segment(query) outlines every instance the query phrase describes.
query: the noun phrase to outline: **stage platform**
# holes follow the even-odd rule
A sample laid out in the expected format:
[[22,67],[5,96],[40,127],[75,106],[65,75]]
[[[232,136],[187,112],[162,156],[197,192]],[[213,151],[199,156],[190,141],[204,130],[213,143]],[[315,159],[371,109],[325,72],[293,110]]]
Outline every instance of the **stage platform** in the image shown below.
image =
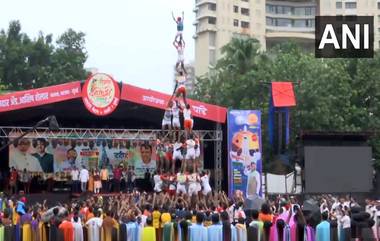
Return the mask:
[[103,193],[95,194],[91,192],[79,193],[73,193],[69,192],[61,193],[56,193],[52,192],[54,193],[45,193],[21,194],[15,196],[18,198],[25,196],[27,199],[27,204],[32,204],[32,205],[38,202],[42,204],[45,199],[48,206],[52,206],[69,202],[74,199],[75,200],[84,200],[90,197],[95,196],[109,197],[114,196],[120,195],[120,193]]

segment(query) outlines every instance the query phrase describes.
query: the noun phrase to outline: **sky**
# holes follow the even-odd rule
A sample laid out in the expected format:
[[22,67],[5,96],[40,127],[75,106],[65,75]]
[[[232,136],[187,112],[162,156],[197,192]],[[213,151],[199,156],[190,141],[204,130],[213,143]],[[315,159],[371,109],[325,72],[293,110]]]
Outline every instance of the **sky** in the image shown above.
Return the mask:
[[176,32],[176,25],[171,16],[171,12],[179,16],[183,10],[185,14],[184,29],[184,39],[186,43],[185,56],[185,63],[190,63],[194,61],[194,41],[192,37],[195,32],[195,28],[193,24],[195,17],[193,10],[194,6],[194,0],[72,0],[59,1],[55,0],[17,0],[7,1],[1,0],[0,29],[7,29],[10,21],[19,20],[22,27],[22,31],[32,38],[36,38],[41,30],[45,34],[53,34],[54,40],[69,28],[84,32],[86,36],[86,49],[88,53],[88,58],[85,67],[96,68],[100,71],[111,75],[118,81],[122,81],[133,85],[172,94],[174,73],[174,67],[177,57],[176,49],[172,45]]

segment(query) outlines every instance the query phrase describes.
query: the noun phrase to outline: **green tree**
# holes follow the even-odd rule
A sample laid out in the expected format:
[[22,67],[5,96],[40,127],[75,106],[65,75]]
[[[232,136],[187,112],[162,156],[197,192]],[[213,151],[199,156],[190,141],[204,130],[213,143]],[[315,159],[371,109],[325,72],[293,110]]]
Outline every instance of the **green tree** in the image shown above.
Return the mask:
[[[380,97],[380,52],[376,53],[375,59],[316,59],[313,53],[306,53],[294,43],[281,44],[266,52],[260,52],[258,41],[251,39],[234,39],[223,48],[224,57],[218,62],[210,77],[200,78],[195,90],[195,97],[201,100],[238,109],[258,109],[262,111],[262,123],[263,133],[267,132],[268,105],[270,96],[268,85],[273,81],[292,81],[299,84],[294,85],[297,101],[297,106],[292,108],[291,135],[291,143],[295,144],[295,137],[301,129],[330,131],[364,131],[376,129],[380,124],[380,107],[379,103]],[[380,163],[380,137],[375,135],[369,140],[374,149],[374,156],[376,160],[376,165]],[[272,150],[268,146],[267,134],[263,134],[264,153],[267,158],[273,156]]]
[[85,46],[84,33],[75,31],[71,29],[62,34],[57,41],[56,45],[53,44],[53,35],[44,35],[41,31],[37,38],[32,40],[25,34],[21,32],[21,25],[19,21],[11,21],[7,31],[2,30],[0,33],[0,84],[2,84],[11,90],[20,90],[41,87],[76,80],[86,79],[87,74],[83,67],[87,57]]

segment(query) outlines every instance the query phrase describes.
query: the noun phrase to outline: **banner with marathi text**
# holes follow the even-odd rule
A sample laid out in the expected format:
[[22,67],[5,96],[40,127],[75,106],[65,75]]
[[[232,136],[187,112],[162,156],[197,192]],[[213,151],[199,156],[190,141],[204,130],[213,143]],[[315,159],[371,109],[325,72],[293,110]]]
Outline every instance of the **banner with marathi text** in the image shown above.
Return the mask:
[[262,196],[261,184],[262,168],[262,160],[261,156],[262,151],[261,142],[261,115],[260,111],[252,110],[229,110],[228,115],[228,150],[229,184],[229,193],[231,196],[234,192],[239,190],[243,192],[245,198],[252,200],[259,196]]
[[[100,168],[104,165],[108,167],[114,167],[121,164],[125,167],[129,167],[133,168],[137,178],[143,178],[147,170],[152,174],[156,169],[156,148],[154,142],[119,140],[95,140],[61,139],[51,139],[28,138],[20,140],[17,144],[9,146],[9,167],[14,167],[21,172],[24,168],[33,173],[48,173],[69,172],[75,166],[80,169],[84,165],[88,170]],[[203,164],[203,146],[201,143],[201,164]]]

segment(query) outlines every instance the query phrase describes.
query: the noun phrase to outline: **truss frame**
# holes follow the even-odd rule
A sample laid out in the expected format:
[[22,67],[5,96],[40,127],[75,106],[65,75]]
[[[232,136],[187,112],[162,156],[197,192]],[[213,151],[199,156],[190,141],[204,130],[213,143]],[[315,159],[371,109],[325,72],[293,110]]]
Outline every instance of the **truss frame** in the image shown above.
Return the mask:
[[[66,139],[97,139],[95,140],[104,139],[113,139],[136,140],[146,141],[151,140],[155,140],[158,135],[162,133],[164,137],[170,137],[170,131],[164,131],[156,129],[107,129],[85,128],[62,128],[58,131],[51,131],[47,128],[37,128],[25,137],[55,139],[63,138]],[[32,128],[30,127],[0,126],[0,138],[15,138],[19,136]],[[202,141],[212,141],[221,142],[223,136],[221,130],[196,130],[195,132]],[[182,129],[180,132],[185,133]]]

